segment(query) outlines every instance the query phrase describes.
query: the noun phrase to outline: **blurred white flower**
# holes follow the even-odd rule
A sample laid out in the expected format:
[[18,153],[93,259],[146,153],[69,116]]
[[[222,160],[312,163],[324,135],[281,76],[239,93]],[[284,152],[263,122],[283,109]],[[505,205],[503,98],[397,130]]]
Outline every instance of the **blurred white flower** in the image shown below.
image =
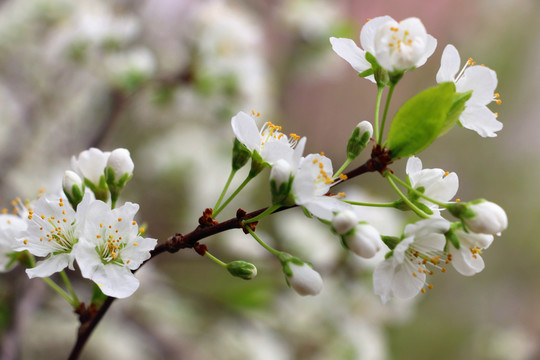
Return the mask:
[[15,250],[14,249],[20,244],[15,240],[21,237],[23,233],[27,228],[27,223],[21,216],[1,213],[0,216],[0,273],[10,270],[7,266],[9,265],[10,259],[7,255]]

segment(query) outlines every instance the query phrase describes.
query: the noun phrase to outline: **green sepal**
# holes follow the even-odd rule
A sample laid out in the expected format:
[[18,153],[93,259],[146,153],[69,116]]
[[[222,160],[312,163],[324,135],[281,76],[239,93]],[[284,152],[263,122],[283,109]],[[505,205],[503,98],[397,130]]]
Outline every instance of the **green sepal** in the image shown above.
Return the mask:
[[72,206],[74,210],[76,210],[78,205],[82,200],[84,195],[85,184],[83,182],[82,184],[82,188],[75,184],[72,186],[71,191],[71,196],[67,191],[63,191],[68,200]]
[[441,136],[451,129],[456,123],[459,123],[458,120],[461,114],[465,108],[465,103],[469,100],[472,95],[472,90],[462,93],[455,93],[453,97],[453,102],[447,115],[446,120],[439,134]]
[[253,178],[259,174],[265,168],[271,166],[266,162],[264,161],[257,151],[253,151],[251,155],[251,167],[250,171],[248,175],[249,177]]
[[387,70],[381,67],[374,56],[369,52],[366,52],[365,57],[365,58],[372,66],[371,70],[372,70],[375,79],[378,86],[379,87],[384,87],[389,83],[390,79],[389,75]]
[[470,202],[468,203],[456,203],[448,204],[447,206],[447,210],[455,217],[463,220],[464,219],[473,218],[476,214],[470,207]]
[[451,243],[454,247],[455,248],[459,250],[460,248],[460,242],[456,234],[455,233],[455,226],[453,225],[459,225],[457,226],[461,227],[461,223],[453,223],[448,231],[444,234],[447,242],[445,246],[444,251],[447,252],[448,250],[448,244]]
[[99,308],[102,306],[107,297],[101,290],[99,286],[95,283],[94,284],[92,292],[91,304]]
[[360,128],[358,125],[353,131],[353,132],[347,143],[347,157],[350,161],[356,158],[366,146],[370,139],[371,134],[366,131],[360,137]]
[[243,167],[251,157],[251,153],[247,147],[243,144],[235,137],[234,141],[232,153],[232,167],[233,171],[236,171]]
[[105,175],[104,173],[100,178],[99,183],[97,185],[92,182],[87,178],[84,178],[83,183],[84,181],[84,185],[88,187],[94,194],[97,200],[100,200],[105,202],[108,200],[109,196],[109,191],[106,180]]
[[288,182],[283,182],[278,189],[275,179],[270,180],[271,193],[272,197],[272,204],[280,204],[284,206],[290,206],[294,205],[294,200],[291,193],[292,185],[294,179],[291,175]]
[[368,69],[358,74],[358,76],[364,78],[366,77],[374,74],[374,72],[372,68],[371,68],[369,69]]
[[394,118],[390,127],[387,141],[389,149],[391,153],[392,159],[408,157],[417,154],[428,146],[438,137],[444,124],[453,101],[453,96],[455,92],[455,85],[452,83],[442,83],[435,87],[430,88],[421,92],[410,99],[399,109]]
[[301,266],[304,264],[311,266],[310,264],[303,261],[296,257],[295,257],[288,253],[284,252],[280,252],[277,256],[279,261],[280,261],[282,266],[283,272],[286,276],[287,277],[292,277],[293,273],[289,266],[289,263],[292,263],[296,265]]
[[392,250],[401,242],[401,239],[397,237],[393,236],[382,235],[381,238],[386,245]]

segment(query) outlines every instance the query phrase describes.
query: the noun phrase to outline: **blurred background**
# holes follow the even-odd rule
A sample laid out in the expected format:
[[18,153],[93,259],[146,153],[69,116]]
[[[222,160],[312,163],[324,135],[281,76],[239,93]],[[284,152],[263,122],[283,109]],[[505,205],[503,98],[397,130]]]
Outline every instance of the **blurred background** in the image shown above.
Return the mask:
[[[435,289],[410,301],[394,300],[384,306],[373,293],[371,277],[376,261],[361,261],[346,253],[327,228],[307,218],[297,209],[274,215],[260,225],[257,232],[272,245],[312,262],[325,279],[324,291],[317,297],[300,297],[286,286],[279,263],[240,231],[231,231],[204,241],[212,252],[225,261],[240,259],[256,263],[260,275],[248,282],[230,276],[222,268],[190,251],[161,255],[137,272],[142,287],[130,298],[115,302],[85,348],[82,359],[430,359],[540,359],[540,288],[537,284],[540,267],[538,180],[540,173],[539,153],[540,3],[536,0],[442,0],[438,1],[270,0],[124,0],[1,0],[0,5],[0,207],[9,208],[13,198],[34,199],[41,188],[56,192],[72,155],[93,146],[106,150],[128,147],[135,162],[135,174],[124,193],[124,200],[140,203],[139,221],[148,223],[148,235],[163,241],[173,234],[191,232],[204,208],[213,206],[229,173],[232,138],[230,118],[239,111],[260,111],[262,118],[308,138],[306,152],[325,152],[337,168],[345,159],[345,143],[359,120],[373,120],[376,89],[330,49],[329,36],[346,37],[359,41],[359,32],[366,19],[388,14],[398,21],[415,15],[438,41],[437,50],[424,66],[405,75],[394,96],[390,114],[414,94],[434,84],[444,45],[454,43],[463,59],[471,57],[497,71],[502,104],[491,106],[505,126],[496,138],[485,139],[466,129],[456,127],[420,155],[425,168],[441,168],[458,173],[461,185],[457,196],[465,201],[483,197],[501,205],[509,215],[509,227],[483,255],[487,268],[470,279],[452,270],[433,279]],[[0,353],[3,359],[65,359],[75,338],[78,321],[67,304],[37,279],[29,281],[22,268],[0,275]],[[352,180],[344,189],[350,198],[390,201],[395,198],[377,173]],[[248,211],[266,206],[270,200],[266,175],[249,185],[239,198],[220,217],[221,221],[233,216],[238,206]],[[406,219],[399,212],[366,210],[362,215],[384,234],[398,235]],[[84,302],[89,300],[91,285],[71,276]],[[397,174],[404,176],[404,160],[391,166]]]

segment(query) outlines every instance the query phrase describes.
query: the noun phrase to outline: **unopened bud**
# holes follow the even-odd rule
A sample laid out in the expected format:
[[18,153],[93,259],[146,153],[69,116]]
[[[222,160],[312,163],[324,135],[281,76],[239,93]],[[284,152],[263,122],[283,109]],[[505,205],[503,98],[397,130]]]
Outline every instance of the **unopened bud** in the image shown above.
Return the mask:
[[298,259],[287,254],[285,254],[288,260],[282,260],[282,266],[287,282],[298,294],[303,296],[310,295],[314,296],[321,292],[323,285],[322,279],[319,273],[312,269],[310,265]]
[[460,203],[452,204],[447,208],[453,215],[461,219],[465,224],[468,229],[475,233],[490,234],[494,235],[499,233],[506,229],[508,222],[507,216],[504,210],[498,205],[492,202],[481,199],[470,203],[462,204]]
[[127,174],[127,176],[131,176],[133,174],[134,164],[130,156],[130,152],[126,149],[122,148],[119,148],[112,151],[108,159],[106,167],[113,170],[116,178],[119,179]]
[[244,261],[239,260],[237,261],[233,261],[227,264],[226,267],[230,274],[236,277],[243,278],[241,279],[249,280],[253,278],[257,275],[257,271],[256,267],[252,264]]
[[381,249],[382,243],[381,237],[378,231],[372,226],[366,223],[359,223],[352,234],[343,236],[343,240],[346,245],[352,252],[361,257],[368,259],[373,257]]
[[84,185],[82,180],[74,171],[67,170],[64,175],[62,182],[64,192],[69,201],[75,210],[80,202],[81,202],[84,195]]
[[358,218],[355,212],[351,210],[346,210],[340,212],[333,217],[332,222],[332,227],[335,232],[339,235],[343,235],[355,228],[358,223]]
[[370,122],[366,121],[361,121],[355,128],[348,142],[347,147],[347,158],[351,160],[356,158],[367,145],[373,133],[373,128]]

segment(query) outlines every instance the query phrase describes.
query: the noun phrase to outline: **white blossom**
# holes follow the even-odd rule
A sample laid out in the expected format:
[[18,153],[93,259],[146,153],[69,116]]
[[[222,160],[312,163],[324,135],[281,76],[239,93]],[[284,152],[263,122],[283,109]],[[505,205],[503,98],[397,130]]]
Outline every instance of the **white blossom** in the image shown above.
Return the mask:
[[[416,18],[409,18],[398,23],[388,15],[371,19],[365,24],[360,33],[360,42],[363,49],[359,48],[352,39],[330,37],[333,50],[350,64],[359,74],[373,67],[366,59],[366,52],[372,53],[381,67],[391,72],[409,70],[423,65],[429,56],[434,52],[437,42],[432,36],[428,34],[420,20]],[[375,83],[373,75],[365,77]]]
[[133,219],[139,208],[137,204],[129,202],[118,208],[112,209],[102,201],[96,200],[90,204],[87,210],[85,219],[80,232],[80,239],[75,252],[76,259],[83,277],[90,279],[96,283],[105,295],[121,298],[129,297],[138,288],[139,284],[132,271],[137,269],[142,263],[150,257],[150,251],[155,247],[157,240],[140,236],[137,224]]
[[283,159],[292,164],[296,163],[303,152],[305,144],[305,138],[301,139],[295,133],[288,136],[281,132],[281,127],[275,125],[270,122],[266,122],[260,130],[259,130],[255,121],[251,116],[243,112],[240,112],[232,118],[231,123],[233,131],[238,140],[248,148],[252,152],[257,152],[265,162],[272,165],[280,159]]
[[[422,169],[422,162],[418,157],[412,156],[407,160],[406,171],[412,188],[417,189],[422,188],[424,189],[423,194],[428,197],[437,201],[445,203],[450,201],[456,195],[459,185],[458,175],[454,172],[450,173],[438,168],[432,169]],[[439,215],[439,209],[437,205],[421,197],[417,200],[424,204],[437,215]]]
[[424,288],[426,281],[426,275],[433,273],[427,270],[426,264],[438,265],[446,243],[445,234],[450,228],[449,222],[441,218],[435,218],[422,220],[416,223],[407,225],[404,232],[404,237],[392,251],[392,255],[378,265],[375,270],[373,276],[374,292],[381,297],[382,302],[386,303],[392,296],[403,299],[408,299],[414,297]]
[[472,91],[471,97],[465,102],[465,108],[459,117],[459,121],[463,127],[474,131],[483,137],[493,137],[497,136],[496,132],[502,129],[503,124],[497,120],[497,114],[492,112],[486,105],[494,101],[500,104],[499,95],[494,92],[497,85],[497,75],[494,71],[484,66],[477,65],[473,65],[472,59],[469,59],[460,72],[460,57],[458,51],[454,46],[449,44],[445,48],[441,60],[441,65],[436,77],[437,83],[448,82],[454,82],[456,86],[456,92],[461,93]]
[[323,155],[317,154],[311,154],[301,160],[299,167],[294,177],[292,185],[292,193],[295,203],[306,208],[310,213],[319,218],[331,221],[334,213],[342,210],[351,209],[349,205],[332,196],[326,196],[334,180],[331,178],[333,170],[331,160]]
[[27,220],[27,231],[18,238],[19,245],[16,250],[27,250],[33,255],[46,258],[37,263],[36,267],[27,269],[26,272],[30,278],[37,277],[47,277],[68,267],[73,271],[74,249],[78,241],[79,226],[84,216],[87,207],[92,200],[92,196],[87,192],[78,207],[77,213],[63,198],[54,195],[41,197],[29,212]]
[[449,254],[448,257],[456,270],[461,274],[467,276],[473,275],[483,270],[484,266],[484,262],[481,256],[482,250],[483,250],[489,247],[493,240],[493,235],[472,233],[473,232],[466,232],[460,229],[459,229],[454,232],[459,242],[459,250],[450,241],[448,250]]

